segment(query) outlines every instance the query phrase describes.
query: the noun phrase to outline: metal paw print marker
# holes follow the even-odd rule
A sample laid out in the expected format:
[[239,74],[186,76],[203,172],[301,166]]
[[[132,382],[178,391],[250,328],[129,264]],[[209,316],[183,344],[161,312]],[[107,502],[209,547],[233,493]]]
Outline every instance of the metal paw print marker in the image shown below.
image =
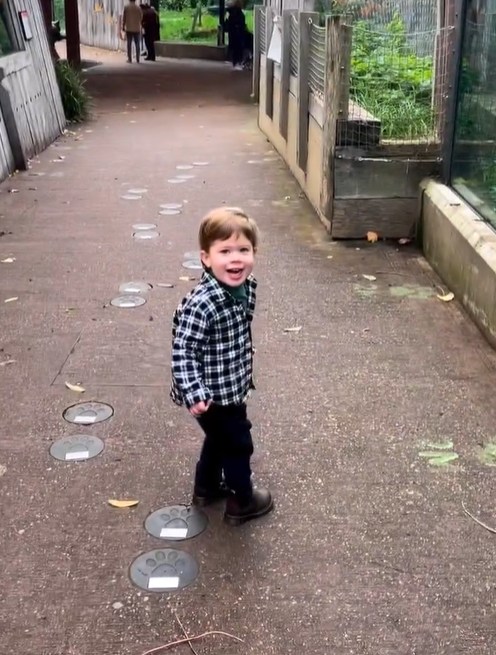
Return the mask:
[[65,461],[84,461],[92,458],[100,454],[104,448],[104,444],[102,440],[96,437],[89,435],[83,435],[73,435],[59,439],[52,444],[49,451],[51,456],[58,460]]
[[206,528],[208,524],[208,518],[202,511],[197,508],[192,506],[176,505],[157,510],[149,515],[145,521],[145,529],[151,535],[158,538],[176,541],[190,539],[202,533]]
[[63,416],[65,420],[71,423],[82,425],[91,425],[106,420],[112,416],[114,412],[113,408],[109,404],[94,402],[86,402],[73,405],[69,407],[64,411]]
[[162,592],[181,589],[192,583],[197,577],[199,570],[196,560],[189,554],[173,549],[161,549],[144,553],[135,559],[130,567],[129,573],[131,581],[139,587],[147,591]]
[[146,303],[146,299],[140,296],[130,294],[126,295],[120,296],[111,300],[110,305],[121,308],[135,308],[140,306]]

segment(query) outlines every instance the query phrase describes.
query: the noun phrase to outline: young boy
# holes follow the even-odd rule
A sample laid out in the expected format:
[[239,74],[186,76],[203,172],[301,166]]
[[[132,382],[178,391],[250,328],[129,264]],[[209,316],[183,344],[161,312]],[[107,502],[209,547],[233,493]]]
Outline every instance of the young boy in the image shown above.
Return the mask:
[[200,224],[199,239],[201,258],[205,270],[200,282],[181,302],[173,317],[172,374],[171,397],[176,404],[185,405],[204,431],[205,437],[200,457],[196,467],[193,504],[205,506],[227,496],[224,519],[233,526],[264,515],[272,510],[273,503],[270,491],[252,488],[250,462],[253,446],[245,402],[249,392],[253,388],[252,375],[253,352],[251,326],[255,305],[257,284],[252,272],[258,240],[258,227],[241,209],[225,207],[210,211]]

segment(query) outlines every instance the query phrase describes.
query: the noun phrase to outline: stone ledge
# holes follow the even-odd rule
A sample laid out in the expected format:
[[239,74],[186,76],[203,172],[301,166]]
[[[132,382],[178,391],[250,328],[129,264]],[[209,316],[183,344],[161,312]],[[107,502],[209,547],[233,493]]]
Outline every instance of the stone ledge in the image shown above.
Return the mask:
[[421,184],[421,215],[424,253],[429,262],[463,305],[491,344],[496,349],[496,232],[459,196],[450,188],[432,180],[424,180]]
[[201,44],[182,42],[162,42],[160,41],[155,43],[156,55],[161,57],[181,59],[202,59],[207,60],[222,61],[226,60],[227,49],[226,46],[221,46],[205,44]]

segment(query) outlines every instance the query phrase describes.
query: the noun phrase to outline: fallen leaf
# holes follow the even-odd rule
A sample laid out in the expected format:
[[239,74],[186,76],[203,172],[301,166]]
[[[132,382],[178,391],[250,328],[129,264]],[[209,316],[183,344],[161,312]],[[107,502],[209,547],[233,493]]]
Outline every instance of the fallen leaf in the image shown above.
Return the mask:
[[109,499],[108,504],[116,508],[128,508],[137,506],[139,504],[139,500],[123,500]]
[[285,328],[284,331],[285,332],[292,333],[296,333],[300,331],[301,331],[302,327],[301,326],[298,326],[294,327]]
[[438,294],[437,297],[440,300],[444,302],[448,302],[452,301],[455,297],[455,296],[453,292],[450,292],[444,295]]
[[191,276],[183,276],[179,277],[179,280],[184,281],[192,281],[196,279],[195,277]]
[[379,237],[377,233],[372,231],[368,231],[370,232],[367,232],[367,241],[373,243],[377,242]]
[[411,241],[411,239],[409,238],[400,238],[398,242],[400,246],[401,245],[406,245],[410,243]]
[[2,367],[10,365],[16,362],[16,360],[14,359],[8,359],[8,360],[1,362],[0,363],[0,367]]
[[333,259],[333,255],[329,255],[328,254],[327,259]]
[[15,301],[19,300],[18,299],[18,297],[13,297],[9,298],[5,300],[4,299],[4,303],[9,303]]
[[376,276],[371,275],[367,274],[362,274],[362,277],[367,280],[371,281],[375,281],[377,279]]
[[8,190],[9,193],[18,193],[19,191],[19,189],[13,188]]
[[158,287],[165,288],[174,288],[174,285],[170,283],[156,283],[157,288]]
[[75,384],[71,384],[71,383],[66,381],[65,384],[65,385],[69,390],[80,393],[84,393],[85,392],[85,388],[79,385]]
[[16,261],[16,258],[14,257],[9,257],[0,261],[2,262],[0,263],[12,263]]

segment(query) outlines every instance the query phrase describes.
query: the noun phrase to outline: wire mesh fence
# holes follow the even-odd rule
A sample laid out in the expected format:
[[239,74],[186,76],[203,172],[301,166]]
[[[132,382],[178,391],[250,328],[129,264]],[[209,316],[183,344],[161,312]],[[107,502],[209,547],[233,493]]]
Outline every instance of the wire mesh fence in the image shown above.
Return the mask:
[[318,96],[323,97],[324,93],[325,69],[326,53],[326,29],[312,23],[310,35],[309,72],[309,86],[311,91]]
[[[449,45],[453,28],[446,28],[427,32],[407,33],[405,23],[399,14],[395,14],[382,31],[368,21],[363,20],[354,22],[351,43],[349,79],[342,79],[342,85],[349,85],[349,103],[347,121],[341,121],[340,137],[344,145],[357,145],[367,148],[374,148],[379,142],[404,141],[430,145],[439,143],[444,123],[444,112],[449,74]],[[430,54],[425,54],[425,43],[432,43]]]
[[291,39],[290,48],[290,73],[295,76],[299,75],[298,74],[298,70],[299,66],[298,62],[299,58],[299,26],[298,19],[293,14],[291,17],[290,41]]

